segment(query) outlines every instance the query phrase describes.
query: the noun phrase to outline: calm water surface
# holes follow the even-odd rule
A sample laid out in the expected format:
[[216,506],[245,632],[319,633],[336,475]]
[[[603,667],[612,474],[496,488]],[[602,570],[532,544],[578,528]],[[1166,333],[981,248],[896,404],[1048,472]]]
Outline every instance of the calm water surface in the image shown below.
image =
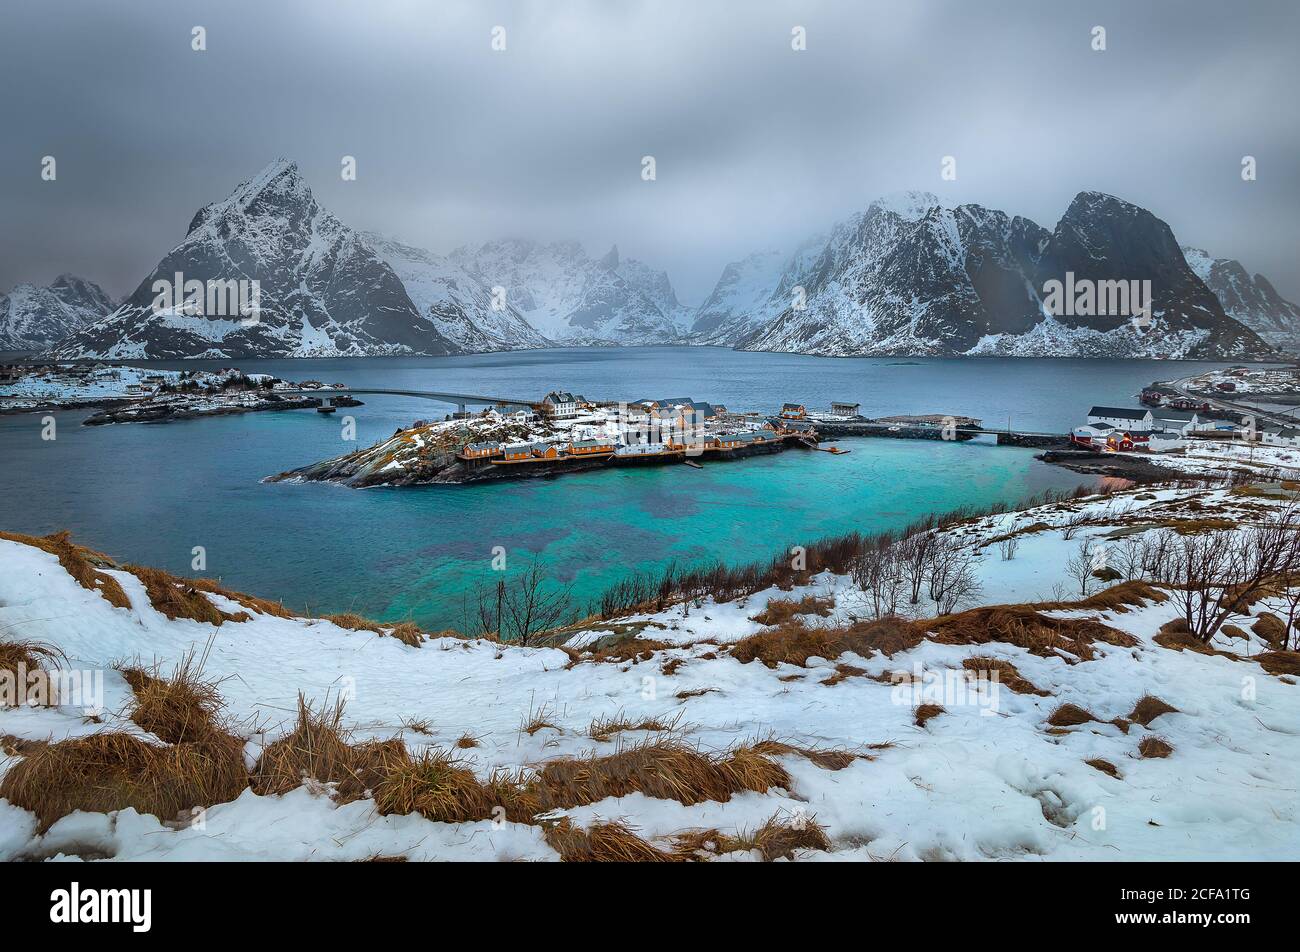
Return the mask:
[[[261,477],[373,443],[418,418],[439,419],[448,406],[416,398],[365,396],[366,405],[349,411],[357,420],[358,443],[343,443],[339,420],[300,410],[164,424],[80,427],[86,413],[59,413],[57,441],[41,441],[38,415],[0,416],[0,528],[40,534],[68,527],[79,540],[121,558],[188,574],[220,576],[227,584],[316,612],[351,610],[390,621],[410,617],[428,626],[459,626],[475,586],[496,580],[489,567],[492,546],[506,546],[513,569],[538,554],[553,577],[570,584],[583,607],[620,576],[669,563],[768,559],[790,545],[853,529],[870,531],[902,525],[923,512],[1025,497],[1049,487],[1074,487],[1086,478],[1034,461],[1032,451],[980,445],[865,439],[843,441],[849,456],[797,451],[730,464],[615,470],[569,477],[483,486],[356,490],[325,484],[263,484]],[[786,399],[824,408],[832,399],[860,402],[865,414],[948,412],[980,417],[987,425],[1062,432],[1080,421],[1092,403],[1131,405],[1142,384],[1222,365],[1143,361],[830,359],[703,348],[641,348],[544,351],[456,358],[239,361],[245,371],[366,386],[528,397],[563,387],[596,399],[690,396],[741,410],[774,410]],[[191,548],[206,547],[207,572],[190,572]],[[230,362],[156,363],[167,368],[222,366]]]

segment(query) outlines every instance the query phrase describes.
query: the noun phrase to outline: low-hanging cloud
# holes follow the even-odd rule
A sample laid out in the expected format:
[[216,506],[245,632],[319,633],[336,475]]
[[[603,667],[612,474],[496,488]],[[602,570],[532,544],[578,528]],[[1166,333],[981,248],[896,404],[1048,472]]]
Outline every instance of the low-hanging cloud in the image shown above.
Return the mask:
[[[0,155],[0,289],[71,270],[125,293],[181,238],[192,214],[281,154],[297,161],[320,201],[347,222],[442,251],[503,235],[581,239],[593,255],[610,246],[668,270],[683,300],[696,303],[708,293],[724,263],[756,250],[782,249],[896,189],[926,188],[948,203],[975,202],[1029,216],[1050,229],[1076,191],[1091,187],[1138,202],[1169,222],[1180,239],[1269,275],[1293,299],[1300,296],[1294,267],[1300,173],[1292,97],[1300,82],[1295,46],[1300,7],[1286,0],[1229,5],[1215,0],[1077,3],[906,0],[887,2],[507,2],[399,0],[359,3],[141,0],[111,5],[98,0],[8,0],[0,33],[0,82],[5,90]],[[1243,155],[1256,156],[1259,179],[1244,183],[1239,172]],[[56,182],[40,180],[45,154],[59,162]],[[339,176],[345,154],[357,157],[357,181]],[[940,179],[941,159],[956,157],[957,180]],[[656,157],[656,181],[640,178],[644,155]],[[191,50],[191,29],[205,27],[207,50]],[[790,48],[794,26],[806,29],[807,50]],[[1092,49],[1093,27],[1106,27],[1106,51]],[[490,47],[495,26],[505,27],[506,50]]]

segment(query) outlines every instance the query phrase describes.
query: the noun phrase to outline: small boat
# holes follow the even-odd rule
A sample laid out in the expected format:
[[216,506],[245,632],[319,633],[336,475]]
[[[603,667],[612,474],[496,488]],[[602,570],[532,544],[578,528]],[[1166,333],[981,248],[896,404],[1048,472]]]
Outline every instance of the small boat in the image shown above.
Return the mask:
[[697,462],[693,460],[687,459],[683,459],[682,462],[686,465],[690,466],[697,469],[703,469],[702,465]]
[[317,413],[324,414],[331,414],[336,412],[337,407],[332,405],[323,405],[315,408]]

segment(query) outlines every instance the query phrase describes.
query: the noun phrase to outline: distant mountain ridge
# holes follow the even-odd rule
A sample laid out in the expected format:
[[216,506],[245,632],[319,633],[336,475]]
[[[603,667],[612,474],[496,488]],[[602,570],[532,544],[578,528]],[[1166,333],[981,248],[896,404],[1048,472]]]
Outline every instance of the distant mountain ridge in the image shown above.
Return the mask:
[[[731,341],[719,341],[716,329],[696,326],[702,336],[743,349],[784,351],[832,356],[956,356],[961,355],[1228,358],[1268,357],[1273,351],[1254,331],[1231,317],[1186,261],[1168,225],[1138,206],[1099,192],[1080,192],[1051,233],[1028,219],[970,203],[948,210],[930,193],[908,192],[873,202],[866,211],[836,225],[819,251],[796,256],[771,283],[771,292],[745,292],[762,301],[757,314],[767,320]],[[1046,312],[1042,287],[1068,275],[1086,281],[1150,280],[1153,300],[1149,327],[1125,315],[1065,316]]]
[[[0,349],[45,349],[53,357],[106,359],[446,355],[563,346],[697,344],[835,356],[944,356],[977,355],[1246,359],[1276,356],[1273,346],[1294,347],[1300,328],[1300,308],[1282,298],[1262,275],[1249,275],[1239,262],[1180,247],[1167,224],[1141,207],[1099,192],[1079,192],[1051,232],[1026,218],[972,204],[946,209],[932,193],[911,191],[887,196],[788,252],[760,251],[725,266],[709,296],[697,308],[681,303],[666,272],[620,254],[618,247],[595,259],[577,242],[491,241],[443,256],[374,232],[356,232],[319,205],[294,163],[279,158],[224,198],[197,211],[184,238],[117,308],[97,286],[66,275],[46,290],[22,284],[0,300]],[[1047,313],[1043,287],[1068,275],[1082,281],[1148,280],[1154,295],[1149,323],[1124,315]],[[154,283],[178,275],[201,281],[258,281],[260,290],[258,317],[156,306]]]
[[1226,313],[1252,330],[1265,340],[1281,349],[1296,352],[1300,347],[1300,306],[1282,298],[1268,279],[1257,273],[1252,276],[1238,260],[1215,258],[1199,248],[1183,247],[1188,265],[1217,297]]
[[490,286],[505,288],[507,299],[534,328],[561,346],[674,344],[685,338],[692,311],[680,304],[666,272],[656,270],[635,259],[622,259],[616,246],[598,260],[589,257],[579,242],[542,244],[520,239],[509,239],[455,249],[450,259]]
[[0,297],[0,351],[40,351],[52,346],[85,326],[102,318],[113,310],[114,303],[106,292],[95,283],[70,274],[61,274],[49,286],[41,287],[30,284],[19,284]]

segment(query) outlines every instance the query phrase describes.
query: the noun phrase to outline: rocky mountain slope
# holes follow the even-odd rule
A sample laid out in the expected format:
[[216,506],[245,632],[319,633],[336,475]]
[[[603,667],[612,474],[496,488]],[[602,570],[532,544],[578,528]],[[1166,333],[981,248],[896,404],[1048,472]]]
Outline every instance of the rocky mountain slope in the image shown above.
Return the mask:
[[[458,353],[461,349],[420,312],[391,266],[355,232],[319,205],[294,164],[281,158],[238,187],[227,199],[206,206],[194,216],[184,240],[161,260],[130,297],[110,316],[80,331],[53,350],[57,357],[155,358],[292,356],[299,357]],[[201,308],[155,307],[155,280],[173,281],[178,272],[187,281],[260,281],[259,309],[255,320],[228,307],[219,314],[203,313]]]
[[[835,226],[819,254],[804,256],[783,271],[775,287],[806,289],[805,306],[800,310],[790,298],[766,324],[733,342],[740,349],[786,351],[827,355],[980,355],[1125,357],[1144,356],[1241,358],[1267,356],[1271,349],[1254,332],[1229,316],[1203,281],[1190,269],[1168,225],[1139,206],[1096,192],[1080,192],[1051,233],[1025,218],[971,204],[947,210],[932,194],[911,192],[876,201],[865,212]],[[1151,280],[1153,317],[1149,327],[1138,326],[1128,315],[1050,315],[1044,305],[1044,284],[1051,280],[1065,281],[1068,271],[1078,281]]]
[[1183,251],[1189,267],[1217,297],[1228,315],[1246,326],[1270,343],[1282,349],[1294,351],[1300,346],[1300,306],[1283,298],[1267,278],[1260,274],[1251,275],[1239,261],[1232,259],[1214,258],[1202,249],[1183,247]]
[[578,242],[537,243],[516,238],[456,249],[450,258],[488,286],[505,288],[507,300],[529,323],[549,339],[566,346],[589,345],[651,345],[677,342],[684,335],[691,313],[678,302],[667,275],[636,260],[621,258],[616,247],[600,259],[590,258]]
[[0,298],[0,350],[19,351],[39,351],[47,349],[85,326],[105,317],[114,307],[112,300],[97,284],[69,274],[61,274],[50,286],[40,287],[29,284],[17,285]]
[[494,306],[491,288],[448,259],[427,250],[405,244],[368,231],[363,238],[395,272],[418,311],[438,332],[465,352],[476,353],[549,347],[552,343],[528,323],[514,306],[504,301],[499,309]]

